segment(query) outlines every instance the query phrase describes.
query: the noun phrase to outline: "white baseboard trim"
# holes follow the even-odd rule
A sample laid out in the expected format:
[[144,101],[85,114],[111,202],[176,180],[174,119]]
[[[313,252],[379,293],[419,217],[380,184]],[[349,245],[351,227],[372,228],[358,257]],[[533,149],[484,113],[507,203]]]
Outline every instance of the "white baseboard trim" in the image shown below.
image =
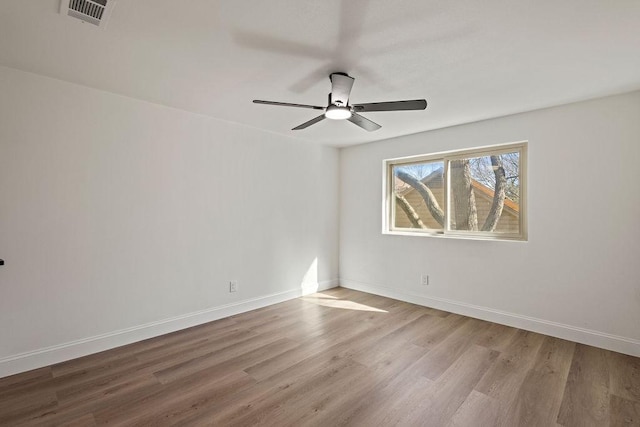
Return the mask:
[[347,288],[446,311],[526,330],[593,346],[634,356],[640,357],[640,340],[610,334],[551,321],[517,314],[461,302],[435,297],[430,297],[397,290],[385,286],[371,284],[345,279],[340,279],[340,286]]
[[311,293],[337,287],[340,282],[336,279],[313,284],[306,284],[297,289],[263,296],[211,308],[116,331],[73,341],[36,350],[6,357],[0,359],[0,378],[84,356],[129,344],[234,315],[293,299]]

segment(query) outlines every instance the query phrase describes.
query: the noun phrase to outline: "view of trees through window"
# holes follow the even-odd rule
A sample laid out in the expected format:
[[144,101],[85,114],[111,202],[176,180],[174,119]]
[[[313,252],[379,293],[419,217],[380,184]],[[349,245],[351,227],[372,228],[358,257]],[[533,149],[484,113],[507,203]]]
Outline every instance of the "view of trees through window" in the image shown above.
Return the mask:
[[[495,154],[485,151],[422,161],[392,164],[391,169],[393,176],[393,224],[394,229],[417,229],[427,231],[465,231],[517,235],[521,235],[521,155],[522,151],[519,147],[512,150],[496,150]],[[449,176],[445,180],[445,169]]]

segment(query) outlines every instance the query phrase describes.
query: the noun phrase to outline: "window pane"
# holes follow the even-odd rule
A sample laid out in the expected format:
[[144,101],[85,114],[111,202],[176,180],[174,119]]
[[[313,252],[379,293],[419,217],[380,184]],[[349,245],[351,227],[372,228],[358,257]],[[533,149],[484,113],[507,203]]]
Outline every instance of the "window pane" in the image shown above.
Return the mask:
[[392,205],[394,209],[394,220],[393,227],[398,228],[434,230],[442,230],[444,222],[444,182],[443,178],[444,168],[444,161],[433,161],[408,164],[394,165],[393,170],[394,188],[393,197],[395,201]]
[[517,150],[506,154],[481,156],[453,160],[449,162],[450,184],[450,196],[449,200],[450,218],[449,229],[493,232],[498,233],[519,233],[520,229],[520,154]]

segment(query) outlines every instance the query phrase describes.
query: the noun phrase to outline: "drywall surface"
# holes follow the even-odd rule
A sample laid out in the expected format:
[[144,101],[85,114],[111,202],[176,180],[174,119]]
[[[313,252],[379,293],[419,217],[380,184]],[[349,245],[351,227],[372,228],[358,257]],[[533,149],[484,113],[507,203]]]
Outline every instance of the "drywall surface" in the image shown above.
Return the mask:
[[[627,94],[563,106],[347,148],[341,151],[340,285],[433,306],[638,355],[640,351],[640,166],[640,91]],[[382,159],[528,140],[528,206],[529,242],[464,240],[448,238],[382,235]],[[422,273],[430,275],[429,286],[419,284]]]
[[[0,68],[0,255],[7,263],[0,268],[0,377],[3,362],[12,363],[32,356],[40,359],[4,370],[4,374],[80,354],[71,350],[49,358],[39,356],[102,337],[108,340],[81,353],[123,343],[110,338],[123,332],[139,331],[126,340],[145,338],[145,326],[162,324],[223,307],[255,308],[264,297],[264,304],[296,296],[302,291],[338,284],[338,149],[304,143],[273,134],[7,68]],[[238,292],[229,293],[229,280],[238,280]]]

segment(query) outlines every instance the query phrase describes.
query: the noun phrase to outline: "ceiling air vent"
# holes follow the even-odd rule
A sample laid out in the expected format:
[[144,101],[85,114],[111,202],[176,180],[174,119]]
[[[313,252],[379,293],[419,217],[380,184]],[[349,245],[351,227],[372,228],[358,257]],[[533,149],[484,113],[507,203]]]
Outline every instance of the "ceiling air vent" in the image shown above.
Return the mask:
[[103,27],[114,6],[115,0],[61,0],[60,11],[61,14],[69,16],[97,26]]

